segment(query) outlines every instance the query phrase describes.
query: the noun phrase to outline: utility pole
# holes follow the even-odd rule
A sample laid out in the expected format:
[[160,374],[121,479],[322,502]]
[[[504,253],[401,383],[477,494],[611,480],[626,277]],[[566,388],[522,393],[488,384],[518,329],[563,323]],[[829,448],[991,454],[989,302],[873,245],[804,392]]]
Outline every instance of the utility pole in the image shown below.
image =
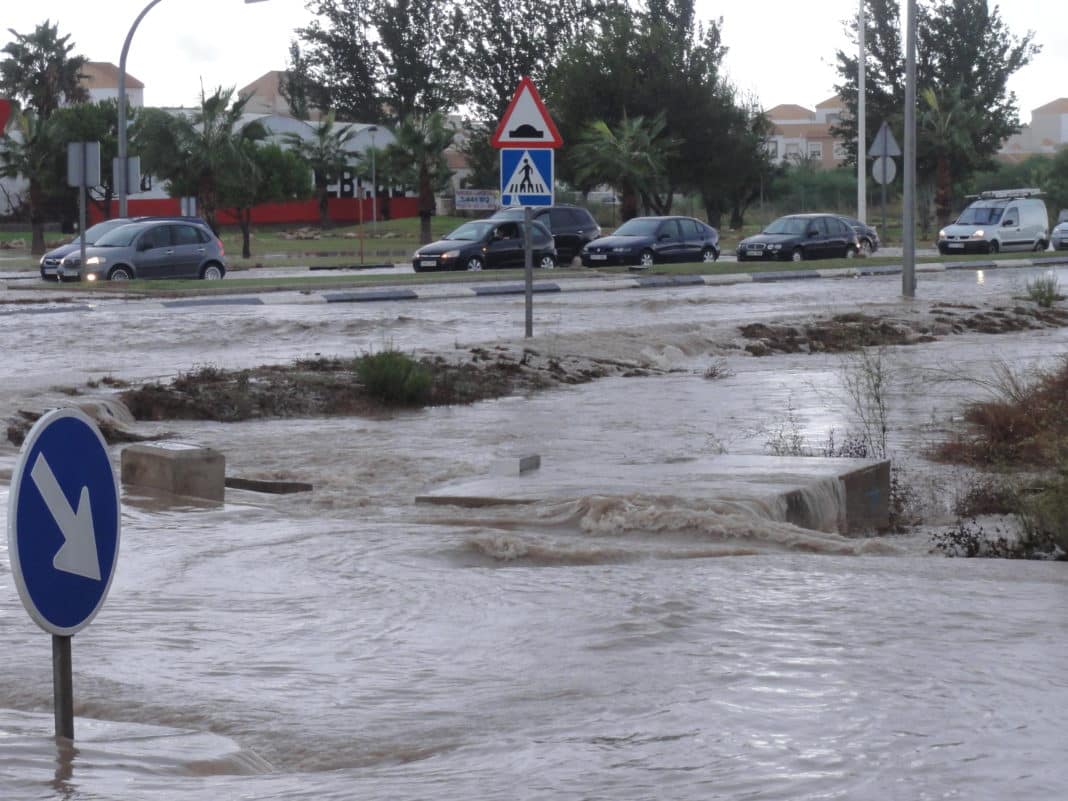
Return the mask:
[[905,297],[914,298],[916,289],[915,266],[916,159],[917,148],[916,137],[916,0],[907,0],[906,71],[904,122],[904,158],[902,231],[903,251],[902,292]]
[[866,223],[866,167],[867,153],[866,130],[866,90],[865,86],[866,64],[866,27],[865,0],[859,0],[858,25],[858,40],[859,44],[858,63],[857,139],[857,216],[860,221]]

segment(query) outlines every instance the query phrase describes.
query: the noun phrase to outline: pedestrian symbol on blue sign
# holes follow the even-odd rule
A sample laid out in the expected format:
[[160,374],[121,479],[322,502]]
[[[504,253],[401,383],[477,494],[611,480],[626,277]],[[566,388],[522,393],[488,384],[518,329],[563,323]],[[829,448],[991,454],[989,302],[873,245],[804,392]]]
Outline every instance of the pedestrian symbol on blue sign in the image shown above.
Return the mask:
[[18,592],[31,618],[49,633],[69,636],[87,625],[101,608],[113,578],[118,552],[121,514],[118,487],[103,438],[93,421],[78,409],[62,409],[48,413],[35,424],[25,441],[12,478],[9,502],[8,543],[12,572]]
[[501,204],[507,206],[546,206],[553,204],[553,174],[554,152],[551,148],[506,148],[501,150]]

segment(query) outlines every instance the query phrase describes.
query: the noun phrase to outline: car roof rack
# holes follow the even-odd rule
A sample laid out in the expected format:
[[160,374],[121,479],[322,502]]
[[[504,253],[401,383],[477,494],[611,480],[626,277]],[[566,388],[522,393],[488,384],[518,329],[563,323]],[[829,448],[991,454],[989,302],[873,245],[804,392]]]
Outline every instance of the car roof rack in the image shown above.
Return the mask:
[[1043,194],[1042,190],[1038,188],[1022,188],[1018,189],[996,190],[985,191],[978,194],[969,195],[965,196],[970,199],[974,198],[987,200],[990,199],[1009,199],[1018,198],[1037,197]]

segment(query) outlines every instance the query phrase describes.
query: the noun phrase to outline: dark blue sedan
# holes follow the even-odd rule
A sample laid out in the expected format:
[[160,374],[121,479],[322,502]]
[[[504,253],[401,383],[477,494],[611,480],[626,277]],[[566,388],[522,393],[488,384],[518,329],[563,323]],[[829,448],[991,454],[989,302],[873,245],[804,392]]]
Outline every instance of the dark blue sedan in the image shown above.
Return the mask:
[[610,265],[637,265],[646,267],[665,262],[712,262],[717,260],[720,254],[718,233],[716,229],[693,218],[677,216],[635,217],[624,223],[610,235],[593,240],[583,247],[580,255],[584,266],[591,267]]

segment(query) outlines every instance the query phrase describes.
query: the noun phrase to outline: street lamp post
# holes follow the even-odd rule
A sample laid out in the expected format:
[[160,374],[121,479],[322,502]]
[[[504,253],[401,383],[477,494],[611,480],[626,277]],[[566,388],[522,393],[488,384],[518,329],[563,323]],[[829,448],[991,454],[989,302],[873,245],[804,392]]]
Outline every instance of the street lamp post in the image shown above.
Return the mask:
[[138,15],[125,38],[120,57],[118,84],[118,160],[119,169],[116,178],[116,187],[119,198],[119,217],[126,217],[128,212],[127,205],[128,188],[127,137],[126,91],[126,62],[133,35],[144,16],[162,0],[151,0]]
[[[116,188],[119,198],[119,216],[124,217],[128,215],[127,198],[129,193],[128,180],[127,147],[126,84],[126,61],[133,36],[141,21],[150,10],[162,0],[151,0],[142,10],[136,18],[125,39],[120,57],[118,83],[118,154],[119,173],[116,177]],[[265,0],[243,0],[247,4],[261,2]]]
[[372,190],[372,224],[373,236],[377,236],[377,188],[375,164],[375,134],[377,131],[377,126],[371,125],[367,130],[370,135],[371,144]]

